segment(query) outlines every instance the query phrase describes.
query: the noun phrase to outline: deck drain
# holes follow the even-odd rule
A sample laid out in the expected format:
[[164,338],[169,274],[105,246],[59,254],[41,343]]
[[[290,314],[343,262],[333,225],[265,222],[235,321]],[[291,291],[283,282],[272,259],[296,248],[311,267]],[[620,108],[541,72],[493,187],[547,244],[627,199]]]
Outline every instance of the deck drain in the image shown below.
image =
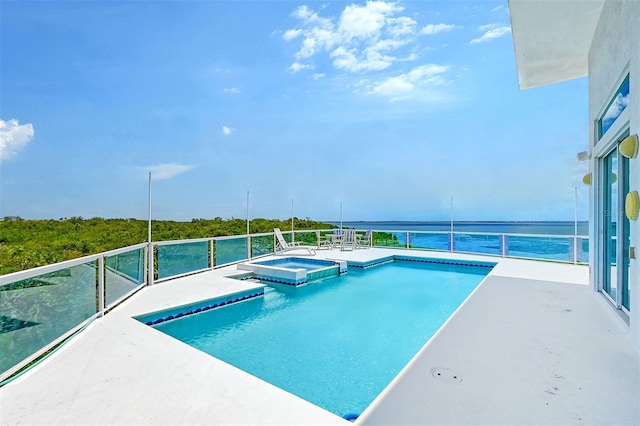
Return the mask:
[[435,367],[431,369],[432,376],[437,380],[449,383],[458,383],[462,382],[462,377],[451,369],[440,367]]

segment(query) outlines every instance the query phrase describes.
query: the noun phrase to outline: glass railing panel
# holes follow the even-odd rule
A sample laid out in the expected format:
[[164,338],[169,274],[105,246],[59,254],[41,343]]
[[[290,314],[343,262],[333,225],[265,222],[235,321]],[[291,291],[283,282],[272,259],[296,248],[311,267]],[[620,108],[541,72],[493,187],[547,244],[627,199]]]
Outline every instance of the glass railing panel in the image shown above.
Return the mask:
[[157,246],[157,278],[161,279],[173,276],[205,269],[209,267],[209,241],[200,241],[202,242],[180,243]]
[[459,252],[484,254],[493,255],[502,255],[501,241],[502,239],[501,235],[490,235],[464,234],[454,233],[454,251]]
[[315,232],[311,232],[297,231],[295,234],[295,241],[296,243],[300,243],[300,245],[311,246],[316,246],[317,244],[317,237]]
[[580,240],[579,240],[582,247],[582,252],[579,261],[583,263],[588,263],[589,261],[589,238],[585,237]]
[[260,256],[267,254],[273,254],[274,250],[273,243],[274,245],[274,237],[271,235],[267,235],[265,236],[253,236],[251,239],[252,253],[252,257]]
[[97,293],[97,262],[93,261],[31,278],[3,285],[0,290],[0,371],[5,371],[36,352],[98,312]]
[[282,234],[284,239],[287,243],[290,243],[292,240],[292,236],[291,232],[283,231],[282,230]]
[[247,236],[235,238],[229,239],[216,240],[215,245],[215,266],[247,259]]
[[380,231],[374,231],[372,234],[373,244],[374,246],[397,247],[406,247],[406,232]]
[[512,257],[519,257],[546,260],[552,260],[568,262],[573,262],[573,237],[523,236],[508,235],[507,242],[506,255]]
[[120,298],[145,282],[144,271],[144,249],[142,248],[111,256],[105,257],[105,301],[107,306]]
[[443,233],[433,234],[435,233],[416,232],[412,232],[409,237],[410,239],[410,247],[413,248],[425,249],[434,250],[442,250],[444,251],[449,250],[449,234]]

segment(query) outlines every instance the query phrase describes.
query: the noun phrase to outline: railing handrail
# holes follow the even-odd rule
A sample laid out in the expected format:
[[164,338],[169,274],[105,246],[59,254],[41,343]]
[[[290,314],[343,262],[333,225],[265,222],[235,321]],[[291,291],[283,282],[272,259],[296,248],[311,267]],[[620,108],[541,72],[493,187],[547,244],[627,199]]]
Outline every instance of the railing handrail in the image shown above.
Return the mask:
[[[505,235],[509,236],[530,237],[562,238],[566,237],[571,238],[577,237],[582,238],[588,238],[588,235],[560,234],[529,234],[513,233],[499,232],[501,233],[493,232],[478,232],[474,231],[470,232],[453,230],[453,233],[463,235],[481,235],[498,236]],[[451,231],[435,231],[413,230],[382,230],[372,229],[372,232],[402,233],[421,234],[438,234],[447,235],[451,234]],[[357,232],[367,232],[363,229],[356,229]]]
[[209,237],[207,238],[196,238],[190,239],[172,240],[154,241],[151,243],[155,246],[160,246],[176,244],[185,244],[201,242],[207,242],[212,240],[213,238]]
[[[4,285],[9,283],[28,279],[33,277],[90,262],[95,261],[101,257],[108,257],[149,246],[147,242],[137,244],[77,258],[42,266],[14,272],[0,276],[0,285]],[[176,244],[185,244],[198,242],[219,241],[251,237],[272,236],[274,232],[265,232],[267,233],[243,234],[224,236],[206,237],[191,239],[152,241],[154,247]],[[552,234],[531,234],[509,233],[483,232],[475,232],[455,231],[454,229],[453,235],[471,235],[500,236],[505,235],[511,237],[554,238],[588,238],[588,235]],[[444,235],[450,235],[450,231],[399,230],[384,229],[371,229],[372,232],[385,233],[435,234]],[[297,233],[332,232],[332,229],[315,229],[313,230],[294,230]],[[357,232],[365,232],[370,229],[356,229]],[[291,230],[281,232],[284,234],[291,234]]]
[[42,266],[14,272],[0,276],[0,286],[10,283],[24,280],[48,273],[55,272],[61,269],[65,269],[98,260],[99,258],[112,256],[147,247],[149,243],[145,242],[100,253],[89,255],[74,259],[64,261]]

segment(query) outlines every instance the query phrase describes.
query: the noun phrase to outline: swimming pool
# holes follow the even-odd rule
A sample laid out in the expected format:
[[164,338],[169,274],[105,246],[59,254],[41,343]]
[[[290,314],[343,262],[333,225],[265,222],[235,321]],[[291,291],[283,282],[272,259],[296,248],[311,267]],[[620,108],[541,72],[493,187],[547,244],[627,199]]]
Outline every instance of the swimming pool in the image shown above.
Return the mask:
[[423,263],[396,260],[367,270],[354,269],[339,278],[288,290],[267,290],[263,295],[217,309],[154,325],[157,329],[340,416],[353,412],[361,413],[419,350],[491,270],[486,266],[466,266]]

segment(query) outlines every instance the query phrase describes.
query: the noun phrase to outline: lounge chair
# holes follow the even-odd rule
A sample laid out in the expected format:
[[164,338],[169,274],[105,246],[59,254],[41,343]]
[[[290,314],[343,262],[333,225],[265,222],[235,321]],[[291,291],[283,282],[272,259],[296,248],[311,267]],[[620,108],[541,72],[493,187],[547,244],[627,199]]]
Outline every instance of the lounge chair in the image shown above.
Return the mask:
[[367,230],[364,235],[356,235],[356,239],[357,247],[367,248],[371,247],[372,243],[372,232],[371,230]]
[[289,251],[296,250],[307,250],[309,253],[298,253],[301,255],[316,255],[315,247],[309,246],[304,246],[297,242],[287,242],[279,228],[274,228],[274,232],[276,239],[276,245],[274,251],[276,255],[279,255]]
[[350,248],[348,249],[353,250],[355,249],[357,245],[356,234],[354,229],[345,229],[341,244],[341,250],[344,250]]

